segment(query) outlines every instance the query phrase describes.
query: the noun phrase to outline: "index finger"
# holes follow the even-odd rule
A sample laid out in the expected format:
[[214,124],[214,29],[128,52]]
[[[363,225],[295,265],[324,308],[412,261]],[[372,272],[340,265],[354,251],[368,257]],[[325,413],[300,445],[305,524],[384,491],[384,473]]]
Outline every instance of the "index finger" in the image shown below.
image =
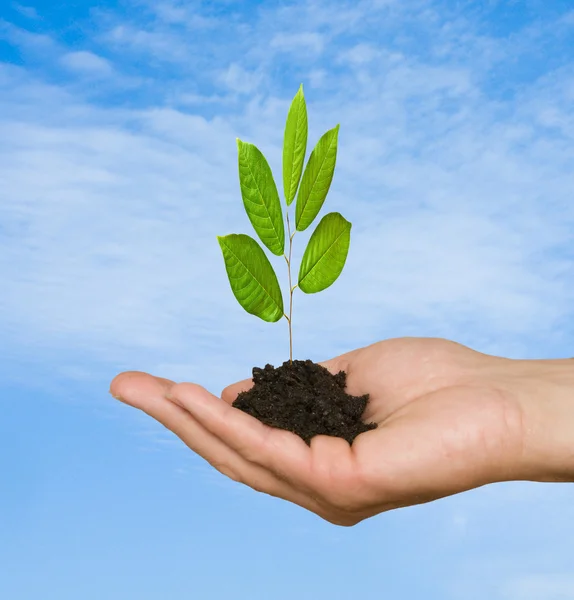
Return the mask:
[[189,383],[178,383],[171,388],[168,398],[189,412],[202,426],[249,462],[265,468],[287,482],[299,481],[308,470],[310,463],[310,449],[300,437],[288,431],[271,427],[238,409],[234,408],[212,394],[206,393],[197,393],[197,386]]

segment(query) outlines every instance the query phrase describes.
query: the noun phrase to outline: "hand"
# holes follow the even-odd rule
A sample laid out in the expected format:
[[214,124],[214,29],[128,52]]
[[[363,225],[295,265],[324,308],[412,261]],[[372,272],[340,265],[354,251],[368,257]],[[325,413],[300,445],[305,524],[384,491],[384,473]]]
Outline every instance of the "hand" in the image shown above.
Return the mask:
[[316,436],[309,447],[293,433],[267,426],[230,405],[240,391],[251,388],[251,378],[224,388],[221,400],[194,383],[180,383],[138,372],[123,372],[113,380],[110,391],[115,397],[155,418],[222,473],[256,490],[294,502],[335,524],[348,526],[387,510],[426,502],[494,482],[522,479],[551,480],[543,478],[544,456],[541,443],[528,446],[536,429],[531,419],[540,419],[529,391],[537,387],[525,383],[522,363],[540,361],[515,361],[482,354],[451,341],[428,338],[398,338],[377,343],[320,363],[332,372],[347,371],[347,391],[354,395],[371,394],[363,420],[378,422],[378,427],[357,437],[352,446],[339,437]]

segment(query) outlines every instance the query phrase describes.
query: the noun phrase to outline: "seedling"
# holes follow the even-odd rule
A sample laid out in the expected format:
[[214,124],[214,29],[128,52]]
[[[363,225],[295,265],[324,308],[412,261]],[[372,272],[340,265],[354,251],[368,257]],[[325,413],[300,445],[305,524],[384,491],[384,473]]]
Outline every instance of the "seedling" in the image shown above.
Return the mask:
[[[253,368],[253,388],[238,394],[232,405],[269,425],[294,432],[308,444],[313,437],[320,434],[342,437],[351,444],[356,436],[376,427],[376,423],[365,423],[360,420],[370,395],[352,396],[345,391],[346,375],[344,371],[334,374],[311,360],[293,360],[292,320],[293,294],[296,288],[307,294],[317,293],[331,286],[342,272],[349,251],[351,224],[339,212],[325,214],[311,235],[301,261],[297,283],[292,285],[292,246],[295,233],[306,230],[319,214],[329,190],[335,170],[339,125],[329,130],[319,139],[304,169],[308,132],[307,109],[301,85],[290,106],[286,122],[283,147],[283,192],[287,209],[285,213],[289,246],[287,254],[282,205],[270,166],[261,151],[253,144],[237,139],[240,188],[245,209],[258,237],[272,254],[285,257],[288,270],[289,298],[289,315],[285,312],[282,292],[275,272],[261,245],[247,234],[232,234],[217,237],[222,251],[231,288],[240,305],[248,312],[268,322],[277,322],[284,316],[289,326],[289,361],[278,367]],[[295,229],[292,233],[288,209],[295,199]]]
[[[292,285],[292,246],[295,233],[304,231],[312,224],[323,206],[333,179],[336,161],[339,125],[325,132],[313,150],[303,172],[307,144],[308,130],[307,110],[302,84],[290,105],[286,123],[283,147],[283,190],[286,207],[286,219],[289,248],[285,253],[285,231],[281,202],[270,166],[261,151],[254,145],[237,139],[240,187],[245,210],[261,242],[276,256],[284,255],[288,270],[289,296],[289,315],[285,313],[282,293],[274,269],[259,243],[247,234],[232,234],[217,237],[223,254],[227,273],[235,298],[246,311],[268,322],[276,322],[283,317],[287,320],[289,331],[289,362],[293,361],[292,311],[293,307],[293,293],[296,288],[307,294],[317,293],[331,286],[342,272],[349,251],[351,224],[339,212],[330,212],[323,217],[310,237],[300,265],[297,284]],[[288,208],[296,198],[295,231],[291,232]]]

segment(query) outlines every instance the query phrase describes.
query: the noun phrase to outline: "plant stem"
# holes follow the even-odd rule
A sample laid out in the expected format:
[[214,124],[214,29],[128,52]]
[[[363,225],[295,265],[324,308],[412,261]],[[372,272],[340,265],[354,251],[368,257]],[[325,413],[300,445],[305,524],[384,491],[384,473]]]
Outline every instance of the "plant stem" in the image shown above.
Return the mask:
[[288,258],[284,253],[288,268],[289,287],[290,293],[289,312],[289,316],[285,315],[288,322],[289,330],[289,334],[290,364],[292,364],[292,312],[293,296],[293,292],[297,285],[293,286],[291,284],[291,264],[292,242],[295,232],[291,235],[290,226],[288,211],[286,214],[287,220],[287,224],[289,239],[289,254]]

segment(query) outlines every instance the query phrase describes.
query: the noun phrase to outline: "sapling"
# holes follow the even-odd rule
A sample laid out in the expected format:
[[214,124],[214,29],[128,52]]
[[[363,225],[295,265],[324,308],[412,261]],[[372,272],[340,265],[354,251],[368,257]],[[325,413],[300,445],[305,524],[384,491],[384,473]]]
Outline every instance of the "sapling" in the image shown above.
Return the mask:
[[[370,395],[352,396],[345,391],[346,374],[343,370],[335,375],[313,361],[293,361],[293,341],[292,330],[293,292],[298,288],[306,294],[317,293],[331,286],[342,272],[349,251],[351,224],[338,212],[327,213],[320,221],[310,237],[300,264],[297,283],[292,283],[292,247],[295,234],[306,230],[313,222],[322,208],[332,182],[336,162],[339,124],[322,135],[314,148],[304,169],[308,131],[307,111],[302,84],[290,105],[286,123],[283,144],[283,188],[288,247],[286,252],[286,237],[282,206],[270,166],[261,151],[254,145],[237,139],[240,189],[245,210],[261,242],[274,255],[284,257],[287,265],[289,292],[289,310],[285,312],[282,292],[275,272],[263,249],[256,239],[246,234],[231,234],[218,237],[232,291],[240,305],[248,312],[268,322],[277,322],[283,317],[287,320],[289,333],[289,361],[278,367],[253,368],[253,388],[239,394],[233,405],[269,425],[289,430],[303,438],[308,445],[313,436],[323,434],[344,437],[350,444],[357,435],[376,427],[375,423],[362,423],[361,417]],[[291,231],[289,208],[295,200],[295,230]]]
[[[281,202],[271,169],[264,155],[255,145],[237,139],[240,188],[245,210],[261,242],[275,255],[284,257],[287,264],[289,291],[289,314],[285,313],[282,293],[274,270],[263,249],[256,240],[245,234],[232,234],[217,237],[223,254],[227,273],[235,298],[246,311],[268,322],[276,322],[284,317],[287,321],[289,332],[289,362],[293,361],[292,313],[294,292],[296,288],[307,294],[320,292],[332,285],[342,272],[349,251],[351,224],[339,212],[332,212],[325,215],[312,233],[301,261],[297,283],[292,286],[292,246],[295,233],[305,231],[319,214],[329,190],[335,170],[339,125],[325,132],[313,150],[303,172],[307,143],[308,125],[306,104],[302,84],[290,105],[286,123],[283,146],[283,189],[286,209],[288,255],[285,248],[285,230]],[[296,196],[295,231],[291,232],[291,227],[288,210]]]

